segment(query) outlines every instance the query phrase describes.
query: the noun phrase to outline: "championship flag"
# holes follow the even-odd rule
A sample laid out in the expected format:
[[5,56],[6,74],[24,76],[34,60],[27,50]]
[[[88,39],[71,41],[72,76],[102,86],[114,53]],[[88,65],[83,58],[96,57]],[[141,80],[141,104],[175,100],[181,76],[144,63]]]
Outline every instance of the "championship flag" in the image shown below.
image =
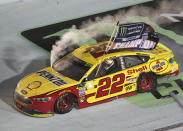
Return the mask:
[[111,46],[109,50],[126,49],[145,49],[150,50],[155,48],[159,41],[159,39],[158,37],[151,26],[147,24],[140,22],[142,23],[140,23],[122,24],[118,25],[118,29],[116,33],[116,35],[114,39],[114,42]]

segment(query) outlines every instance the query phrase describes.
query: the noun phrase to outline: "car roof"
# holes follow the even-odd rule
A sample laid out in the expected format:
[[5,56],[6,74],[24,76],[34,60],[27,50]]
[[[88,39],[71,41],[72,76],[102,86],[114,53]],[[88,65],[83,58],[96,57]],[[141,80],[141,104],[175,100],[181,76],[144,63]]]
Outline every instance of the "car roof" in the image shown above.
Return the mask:
[[[103,58],[104,51],[108,43],[108,41],[103,41],[105,42],[101,42],[89,45],[83,46],[79,48],[72,52],[73,55],[86,62],[91,64],[95,64],[98,61],[102,60]],[[151,50],[133,49],[117,50],[108,52],[105,56],[104,59],[112,57],[117,57],[123,55],[123,56],[132,55],[141,55],[154,56],[158,54],[163,53],[169,52],[172,51],[165,46],[159,43],[158,43],[155,49]]]

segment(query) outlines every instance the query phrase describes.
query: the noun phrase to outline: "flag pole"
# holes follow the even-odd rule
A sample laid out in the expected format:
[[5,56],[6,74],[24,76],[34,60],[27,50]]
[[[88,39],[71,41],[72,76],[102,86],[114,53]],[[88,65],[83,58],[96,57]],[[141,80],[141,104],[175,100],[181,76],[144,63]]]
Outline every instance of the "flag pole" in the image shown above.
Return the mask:
[[[114,34],[119,24],[119,22],[118,20],[114,28],[111,36],[109,42],[108,40],[108,44],[105,51],[103,57],[105,54],[105,52],[106,54],[109,49],[110,45],[112,41],[111,42],[113,35],[114,37]],[[114,42],[114,41],[113,40],[113,42]],[[113,43],[112,42],[112,44],[113,44]]]
[[[100,69],[101,67],[101,65],[104,59],[104,57],[105,55],[108,51],[110,46],[110,44],[113,44],[114,43],[114,40],[112,41],[112,37],[114,36],[114,34],[119,24],[119,21],[118,20],[113,30],[112,34],[108,42],[107,46],[104,53],[102,57],[102,59],[100,64],[95,75],[94,75],[97,76]],[[112,42],[112,43],[111,43]]]

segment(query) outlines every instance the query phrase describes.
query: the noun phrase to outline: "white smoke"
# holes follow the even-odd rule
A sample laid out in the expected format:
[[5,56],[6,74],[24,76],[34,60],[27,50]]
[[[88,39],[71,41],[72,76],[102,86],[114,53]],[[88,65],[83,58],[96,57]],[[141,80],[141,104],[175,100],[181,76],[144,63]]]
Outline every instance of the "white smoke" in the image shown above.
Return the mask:
[[[111,34],[112,31],[115,24],[115,22],[119,21],[121,23],[131,22],[126,20],[131,17],[138,16],[142,16],[147,17],[152,21],[158,24],[164,24],[168,23],[167,19],[164,19],[160,17],[160,13],[165,13],[171,11],[177,12],[178,11],[182,11],[183,7],[183,0],[174,0],[170,1],[164,0],[157,5],[157,7],[141,6],[133,6],[135,7],[128,9],[130,10],[124,10],[120,11],[116,14],[114,16],[110,15],[106,15],[105,17],[97,17],[93,20],[84,21],[79,29],[76,29],[74,25],[69,32],[65,33],[60,40],[56,42],[56,43],[53,47],[51,53],[51,65],[57,60],[59,56],[66,54],[69,50],[65,50],[70,47],[71,47],[81,41],[86,42],[89,38],[93,37],[93,38],[97,37],[103,33],[101,32],[105,32],[107,34]],[[140,19],[136,21],[141,21]],[[71,49],[75,50],[72,48],[71,48]]]
[[72,31],[70,32],[69,32],[63,35],[64,36],[60,39],[62,40],[56,41],[55,45],[53,45],[51,52],[51,57],[50,59],[51,65],[61,56],[62,56],[67,53],[67,47],[74,45],[77,43],[77,39],[78,39],[77,33],[76,33]]
[[90,28],[76,29],[74,25],[70,30],[70,31],[64,34],[60,39],[61,40],[56,41],[55,45],[52,46],[50,62],[51,62],[51,66],[58,58],[63,56],[69,52],[73,51],[76,47],[77,49],[77,43],[80,42],[86,42],[89,38],[97,36],[100,36],[102,34],[101,31],[97,30],[97,27],[93,26],[88,27]]

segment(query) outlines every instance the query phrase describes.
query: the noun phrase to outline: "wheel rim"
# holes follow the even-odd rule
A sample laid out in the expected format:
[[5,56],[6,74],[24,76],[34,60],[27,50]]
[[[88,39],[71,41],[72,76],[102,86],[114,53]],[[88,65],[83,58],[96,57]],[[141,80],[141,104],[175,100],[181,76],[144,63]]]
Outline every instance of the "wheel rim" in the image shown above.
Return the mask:
[[144,77],[141,79],[140,86],[143,90],[150,90],[152,85],[153,80],[152,77]]
[[69,109],[72,105],[72,101],[70,97],[69,96],[66,96],[62,97],[63,98],[59,101],[58,105],[60,110],[64,111]]

